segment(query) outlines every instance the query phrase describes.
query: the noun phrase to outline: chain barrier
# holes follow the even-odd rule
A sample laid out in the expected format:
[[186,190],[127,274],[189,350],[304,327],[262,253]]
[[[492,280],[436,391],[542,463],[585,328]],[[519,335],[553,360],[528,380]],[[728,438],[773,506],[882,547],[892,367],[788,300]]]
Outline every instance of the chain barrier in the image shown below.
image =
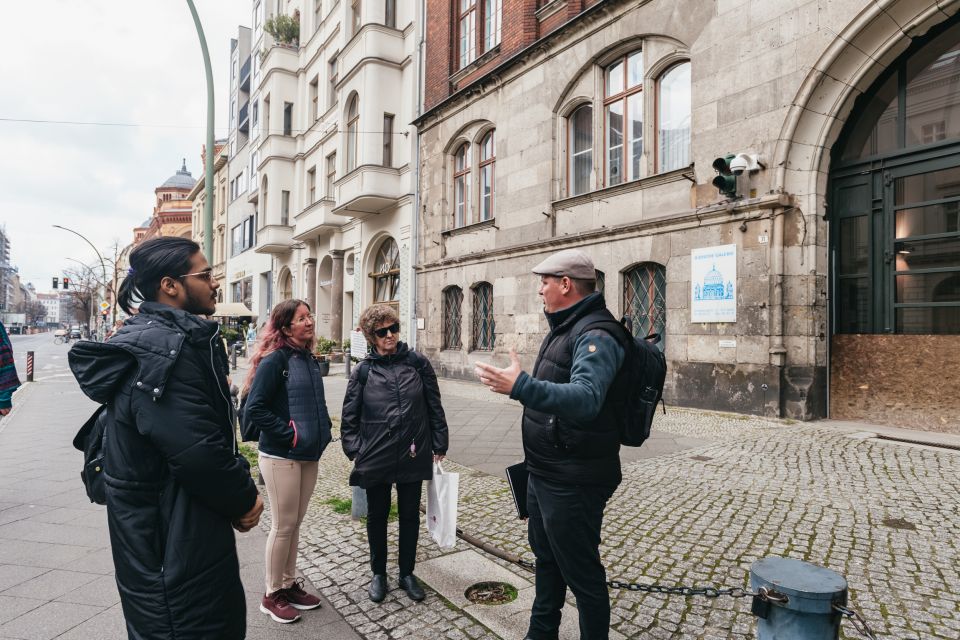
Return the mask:
[[849,620],[858,633],[871,640],[877,640],[876,636],[862,616],[855,610],[835,603],[832,608]]

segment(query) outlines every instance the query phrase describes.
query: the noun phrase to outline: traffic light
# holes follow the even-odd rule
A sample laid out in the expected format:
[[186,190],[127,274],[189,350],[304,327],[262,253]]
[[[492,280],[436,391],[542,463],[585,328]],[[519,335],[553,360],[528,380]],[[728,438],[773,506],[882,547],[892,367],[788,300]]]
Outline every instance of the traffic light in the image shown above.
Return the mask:
[[712,166],[718,175],[712,180],[712,184],[716,187],[721,194],[731,198],[737,198],[737,178],[731,170],[730,165],[731,161],[736,157],[734,154],[729,154],[722,157],[718,157],[713,161]]
[[57,277],[53,277],[52,280],[52,288],[54,289],[58,289],[59,283],[59,278]]
[[63,277],[63,289],[65,290],[69,288],[69,278],[67,277]]

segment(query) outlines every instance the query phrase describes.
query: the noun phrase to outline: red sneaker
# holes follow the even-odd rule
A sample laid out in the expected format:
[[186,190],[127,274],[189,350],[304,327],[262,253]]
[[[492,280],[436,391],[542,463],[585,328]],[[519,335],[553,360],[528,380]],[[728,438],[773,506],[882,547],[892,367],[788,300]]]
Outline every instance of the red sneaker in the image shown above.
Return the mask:
[[295,622],[300,619],[300,615],[296,609],[291,605],[286,596],[286,591],[281,589],[273,594],[264,596],[259,607],[261,612],[269,615],[275,621],[279,623],[284,624]]
[[291,586],[283,590],[287,600],[292,607],[298,610],[312,610],[321,606],[321,600],[316,596],[307,592],[303,587],[304,582],[303,578],[297,578]]

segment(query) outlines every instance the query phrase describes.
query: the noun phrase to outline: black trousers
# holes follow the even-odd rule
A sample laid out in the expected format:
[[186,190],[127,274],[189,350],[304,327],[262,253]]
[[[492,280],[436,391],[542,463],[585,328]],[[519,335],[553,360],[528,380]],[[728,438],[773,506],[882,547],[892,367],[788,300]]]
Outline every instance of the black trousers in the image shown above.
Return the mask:
[[[403,577],[412,574],[414,570],[420,523],[419,509],[422,490],[422,481],[407,483],[397,483],[399,531],[399,576]],[[387,523],[391,502],[391,483],[367,488],[366,492],[368,504],[367,531],[370,553],[371,570],[375,574],[385,574],[387,555]]]
[[577,601],[581,640],[608,640],[610,620],[610,605],[605,572],[599,553],[602,520],[605,505],[615,490],[615,486],[574,485],[560,484],[531,474],[528,483],[528,540],[536,557],[535,598],[532,608],[528,636],[534,640],[555,640],[558,635],[566,589],[568,585]]

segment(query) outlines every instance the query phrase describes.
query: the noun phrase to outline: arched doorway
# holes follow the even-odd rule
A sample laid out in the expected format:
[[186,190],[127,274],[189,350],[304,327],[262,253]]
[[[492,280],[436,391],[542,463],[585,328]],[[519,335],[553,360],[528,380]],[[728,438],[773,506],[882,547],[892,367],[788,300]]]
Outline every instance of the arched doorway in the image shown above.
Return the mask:
[[277,302],[293,298],[293,280],[291,272],[288,268],[284,267],[280,273],[277,286],[278,296]]
[[960,430],[960,404],[949,381],[960,379],[960,254],[960,21],[953,19],[920,38],[886,70],[857,102],[831,154],[829,223],[831,308],[830,415],[835,418],[865,420],[931,430]]

